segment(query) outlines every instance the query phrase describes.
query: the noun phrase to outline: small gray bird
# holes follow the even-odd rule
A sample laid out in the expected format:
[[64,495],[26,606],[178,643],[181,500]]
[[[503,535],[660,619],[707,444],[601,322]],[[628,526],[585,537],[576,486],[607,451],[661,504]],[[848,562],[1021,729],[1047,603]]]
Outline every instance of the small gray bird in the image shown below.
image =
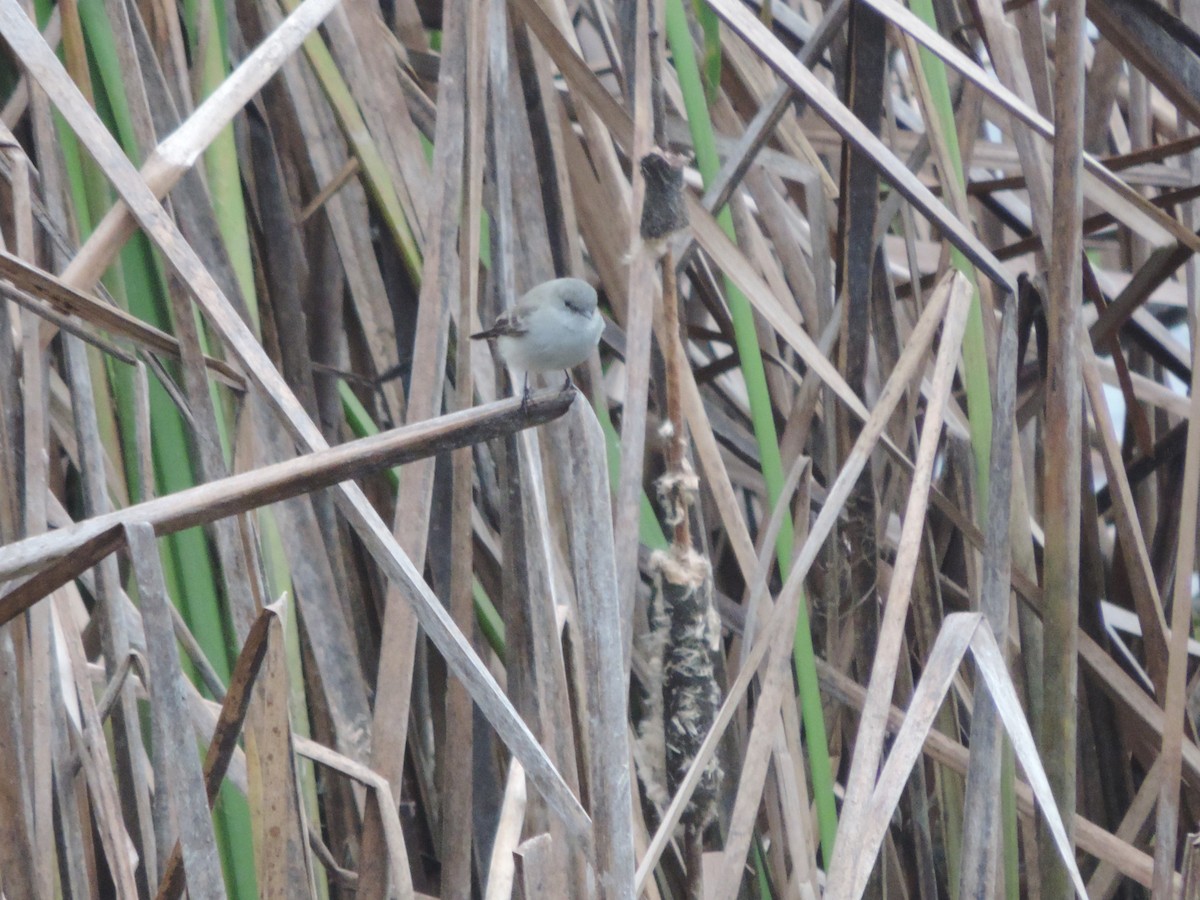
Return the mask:
[[509,365],[524,373],[523,406],[529,399],[529,373],[562,369],[566,377],[563,390],[572,386],[569,369],[585,361],[597,345],[605,324],[597,306],[597,293],[591,285],[580,279],[567,277],[551,280],[536,286],[526,293],[513,308],[500,315],[491,328],[472,335],[472,339],[496,340],[500,356]]

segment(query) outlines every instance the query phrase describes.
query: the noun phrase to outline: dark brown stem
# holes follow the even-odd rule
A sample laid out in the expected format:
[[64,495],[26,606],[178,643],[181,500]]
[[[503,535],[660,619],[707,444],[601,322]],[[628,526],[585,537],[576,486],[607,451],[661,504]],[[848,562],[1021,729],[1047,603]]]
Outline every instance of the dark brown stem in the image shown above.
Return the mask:
[[[666,466],[668,473],[682,473],[684,460],[684,425],[681,399],[680,368],[684,363],[680,349],[677,285],[673,253],[667,249],[661,261],[663,276],[663,303],[666,340],[663,349],[666,373],[666,399],[667,415],[671,425],[671,433],[666,450]],[[677,546],[686,547],[691,545],[688,515],[683,514],[675,524],[674,541]]]
[[704,896],[703,861],[703,846],[702,829],[690,825],[685,828],[684,855],[687,877],[686,895],[689,900],[703,900]]

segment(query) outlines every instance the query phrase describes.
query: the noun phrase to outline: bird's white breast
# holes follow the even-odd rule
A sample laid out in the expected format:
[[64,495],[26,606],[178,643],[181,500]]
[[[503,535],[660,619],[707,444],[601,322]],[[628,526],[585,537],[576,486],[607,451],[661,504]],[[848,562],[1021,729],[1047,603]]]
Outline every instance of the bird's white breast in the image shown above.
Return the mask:
[[525,322],[526,332],[519,336],[501,336],[498,340],[498,350],[508,364],[523,371],[538,372],[572,368],[586,360],[598,342],[603,329],[603,317],[595,308],[590,316],[584,317],[560,305],[548,305],[534,310]]

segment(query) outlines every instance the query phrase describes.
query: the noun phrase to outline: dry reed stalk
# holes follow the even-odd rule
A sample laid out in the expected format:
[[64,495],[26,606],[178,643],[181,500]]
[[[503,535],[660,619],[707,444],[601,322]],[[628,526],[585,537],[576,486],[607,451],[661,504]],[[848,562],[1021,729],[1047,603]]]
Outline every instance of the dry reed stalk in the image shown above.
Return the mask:
[[[1194,887],[1194,855],[1177,818],[1200,797],[1200,753],[1185,719],[1197,692],[1188,650],[1196,525],[1194,279],[1194,187],[1195,51],[1178,15],[1142,0],[1055,6],[1062,41],[1050,46],[1051,12],[1036,5],[939,3],[934,24],[916,4],[622,0],[365,5],[307,2],[122,6],[100,21],[88,4],[56,6],[39,33],[12,0],[0,0],[0,31],[11,51],[0,121],[0,232],[0,747],[0,864],[9,895],[180,894],[542,896],[736,894],[748,870],[773,895],[862,894],[874,869],[890,893],[992,892],[1001,864],[1009,897],[1077,891],[1057,830],[1036,849],[1033,793],[1019,780],[1007,859],[962,794],[993,810],[999,721],[1029,747],[997,649],[957,610],[985,606],[1030,720],[1042,731],[1077,717],[1082,790],[1055,789],[1097,895]],[[482,347],[456,347],[491,306],[555,274],[594,283],[611,326],[581,382],[595,416],[566,397],[538,395],[522,419]],[[652,570],[693,609],[706,679],[696,740],[677,760],[656,835],[645,834],[647,797],[631,774],[631,681],[648,675],[633,653]],[[651,147],[699,160],[682,172],[691,235],[666,240],[660,314],[653,252],[631,252],[648,188],[640,163]],[[836,641],[816,645],[825,715],[840,717],[830,748],[803,731],[788,672],[800,602]],[[982,325],[952,380],[953,339],[935,348],[951,245],[985,273]],[[805,771],[830,749],[842,759],[843,821],[826,874]],[[1016,416],[994,396],[991,471],[975,472],[965,435],[987,436],[968,366],[1016,376]],[[1024,270],[1050,275],[1048,343],[1028,296],[1020,306],[1015,367],[993,308]],[[837,602],[843,534],[861,566],[850,617],[822,623]],[[955,681],[962,652],[976,653],[976,702]],[[869,690],[849,681],[846,647],[874,669]],[[701,117],[714,121],[715,164],[704,161]],[[1057,603],[1081,566],[1078,612]],[[679,36],[693,38],[701,81],[693,82]],[[1003,716],[992,718],[983,691],[1003,694]],[[669,503],[646,490],[666,472]],[[1040,808],[1052,806],[1027,754]],[[374,422],[403,429],[358,441]],[[881,769],[883,733],[899,736]]]

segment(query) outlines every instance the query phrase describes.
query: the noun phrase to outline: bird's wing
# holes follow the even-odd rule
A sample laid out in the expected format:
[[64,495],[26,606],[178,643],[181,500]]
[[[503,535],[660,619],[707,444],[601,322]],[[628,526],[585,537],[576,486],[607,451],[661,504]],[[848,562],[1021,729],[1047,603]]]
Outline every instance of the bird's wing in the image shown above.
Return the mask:
[[523,318],[520,314],[522,310],[519,306],[507,312],[501,314],[490,328],[471,335],[471,339],[492,339],[503,336],[519,336],[525,334],[527,330],[523,323]]

